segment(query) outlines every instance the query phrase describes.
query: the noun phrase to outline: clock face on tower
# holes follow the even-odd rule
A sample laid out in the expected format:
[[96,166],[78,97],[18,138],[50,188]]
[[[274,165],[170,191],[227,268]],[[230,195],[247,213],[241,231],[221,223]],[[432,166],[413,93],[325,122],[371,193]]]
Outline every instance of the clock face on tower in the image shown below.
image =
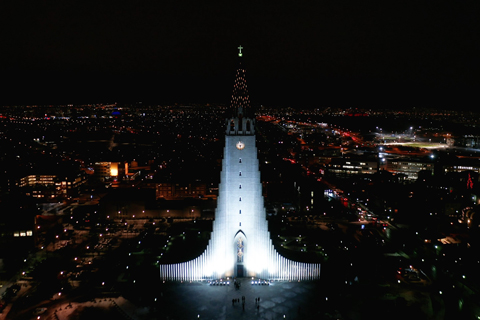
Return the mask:
[[242,150],[245,146],[245,144],[243,142],[239,141],[236,145],[237,149]]

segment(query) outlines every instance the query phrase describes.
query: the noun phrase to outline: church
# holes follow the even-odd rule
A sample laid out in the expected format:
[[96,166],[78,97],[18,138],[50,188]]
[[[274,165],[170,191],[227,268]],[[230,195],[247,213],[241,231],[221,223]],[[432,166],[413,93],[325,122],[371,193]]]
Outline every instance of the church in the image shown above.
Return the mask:
[[225,143],[217,204],[213,226],[213,230],[206,250],[198,258],[185,262],[160,266],[160,276],[162,280],[173,280],[184,281],[218,279],[230,277],[253,277],[272,280],[307,280],[320,279],[320,264],[298,262],[287,259],[276,252],[270,237],[262,193],[262,187],[257,154],[255,131],[255,116],[251,110],[245,76],[245,71],[242,65],[243,47],[239,46],[239,66],[237,70],[231,102],[231,109],[235,111],[233,116],[225,122]]

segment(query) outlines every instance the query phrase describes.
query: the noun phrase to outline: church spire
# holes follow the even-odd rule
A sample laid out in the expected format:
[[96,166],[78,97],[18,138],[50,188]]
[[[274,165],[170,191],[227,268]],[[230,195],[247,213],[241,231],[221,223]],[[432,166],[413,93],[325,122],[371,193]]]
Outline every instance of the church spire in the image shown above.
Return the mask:
[[251,109],[245,76],[245,70],[242,65],[243,47],[241,45],[238,47],[239,53],[238,51],[239,62],[236,74],[232,96],[231,101],[230,109],[233,115],[231,119],[227,120],[227,135],[254,135],[254,119],[248,118],[253,116],[253,113]]
[[[225,142],[217,201],[211,236],[206,249],[201,255],[192,260],[179,263],[160,265],[160,276],[162,280],[187,281],[224,279],[228,277],[250,277],[260,279],[297,281],[320,279],[320,263],[306,263],[290,260],[280,255],[276,250],[270,237],[262,193],[262,187],[254,125],[254,113],[249,109],[250,105],[245,79],[245,70],[240,66],[237,71],[232,98],[232,106],[238,110],[237,114],[226,120],[226,129]],[[249,111],[250,119],[243,111]],[[243,58],[239,50],[239,61]]]
[[[236,74],[232,96],[231,103],[231,108],[235,115],[235,116],[240,118],[245,117],[248,112],[250,108],[250,103],[249,98],[245,76],[245,70],[242,65],[241,59],[239,59],[239,64]],[[242,48],[241,44],[238,48],[239,49],[238,56],[239,58],[243,58]]]

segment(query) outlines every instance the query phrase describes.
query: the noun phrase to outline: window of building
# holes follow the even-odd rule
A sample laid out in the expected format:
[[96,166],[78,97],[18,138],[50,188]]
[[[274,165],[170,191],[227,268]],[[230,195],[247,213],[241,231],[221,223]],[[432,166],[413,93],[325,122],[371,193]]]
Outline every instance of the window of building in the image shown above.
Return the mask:
[[241,170],[239,173],[239,176],[242,176]]
[[240,190],[242,187],[240,183],[239,188]]
[[240,157],[239,159],[239,163],[242,163],[242,159]]
[[239,214],[241,214],[241,210],[239,210]]
[[239,201],[242,201],[241,197],[240,196]]
[[241,222],[239,222],[239,226],[241,226]]
[[[243,262],[244,246],[243,239],[240,237],[237,242],[237,262]],[[241,223],[240,224],[241,226]]]

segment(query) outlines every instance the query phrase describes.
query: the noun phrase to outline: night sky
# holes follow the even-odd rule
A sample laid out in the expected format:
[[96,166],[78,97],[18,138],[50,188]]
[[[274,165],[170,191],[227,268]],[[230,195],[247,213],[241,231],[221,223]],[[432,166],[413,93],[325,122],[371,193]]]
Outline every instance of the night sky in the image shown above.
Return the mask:
[[4,81],[0,89],[0,104],[38,104],[114,102],[191,103],[229,103],[237,62],[237,46],[242,44],[251,100],[254,105],[291,106],[300,108],[349,107],[422,107],[470,108],[478,106],[480,36],[479,7],[475,1],[253,1],[101,1],[4,1],[0,2],[0,75]]

